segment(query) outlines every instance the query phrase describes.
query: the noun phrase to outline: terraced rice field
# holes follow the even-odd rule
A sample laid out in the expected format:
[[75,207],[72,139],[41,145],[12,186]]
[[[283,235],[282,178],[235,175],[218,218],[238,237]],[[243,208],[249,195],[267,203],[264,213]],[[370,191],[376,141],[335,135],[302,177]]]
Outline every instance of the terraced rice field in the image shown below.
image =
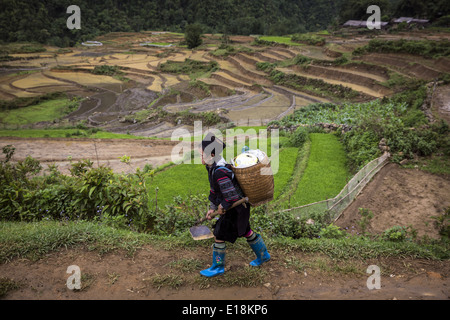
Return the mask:
[[[0,99],[10,100],[19,97],[31,97],[50,92],[61,91],[88,98],[69,119],[79,121],[84,117],[93,124],[118,132],[151,132],[157,135],[160,122],[131,123],[124,121],[125,117],[146,109],[149,105],[164,106],[164,96],[172,91],[176,93],[175,101],[167,100],[165,111],[172,112],[187,110],[198,112],[228,110],[222,116],[239,125],[255,125],[266,124],[310,103],[336,100],[326,96],[318,96],[314,91],[280,87],[268,79],[268,74],[256,67],[257,62],[282,63],[278,68],[287,74],[296,74],[322,81],[329,84],[346,86],[364,94],[365,99],[373,99],[391,95],[395,91],[384,84],[394,74],[428,80],[434,78],[441,72],[450,72],[449,62],[447,58],[429,60],[405,55],[383,54],[368,54],[358,57],[349,56],[352,61],[340,66],[323,64],[319,65],[312,64],[306,69],[288,62],[299,54],[314,59],[331,62],[342,54],[351,54],[354,49],[367,43],[371,38],[362,36],[347,41],[337,38],[328,38],[326,46],[296,45],[283,44],[278,46],[256,47],[251,45],[252,37],[232,37],[239,48],[247,48],[225,57],[210,54],[220,46],[220,38],[210,34],[206,40],[208,44],[195,50],[189,50],[176,44],[184,37],[178,34],[146,32],[134,33],[111,33],[96,40],[105,42],[102,47],[76,47],[65,53],[61,53],[55,48],[47,47],[47,52],[36,54],[16,54],[21,60],[5,62],[8,67],[0,79]],[[192,77],[188,74],[172,74],[160,72],[159,65],[168,61],[183,61],[189,59],[204,62],[216,61],[219,67],[217,71],[196,76],[198,80],[215,89],[205,93],[188,85]],[[96,75],[90,73],[97,66],[118,66],[122,76]],[[161,42],[175,44],[169,48],[142,47],[143,42]],[[133,87],[139,90],[140,94],[126,95]]]

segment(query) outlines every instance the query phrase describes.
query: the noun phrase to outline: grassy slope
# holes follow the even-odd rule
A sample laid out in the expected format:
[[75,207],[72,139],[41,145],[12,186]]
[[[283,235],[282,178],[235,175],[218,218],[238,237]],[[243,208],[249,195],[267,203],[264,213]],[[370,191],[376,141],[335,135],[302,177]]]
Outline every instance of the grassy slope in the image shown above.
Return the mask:
[[27,107],[5,111],[0,111],[0,116],[1,122],[9,124],[18,124],[18,125],[34,123],[44,121],[51,121],[58,118],[62,117],[70,101],[64,97],[63,99],[57,99],[48,101],[35,105]]

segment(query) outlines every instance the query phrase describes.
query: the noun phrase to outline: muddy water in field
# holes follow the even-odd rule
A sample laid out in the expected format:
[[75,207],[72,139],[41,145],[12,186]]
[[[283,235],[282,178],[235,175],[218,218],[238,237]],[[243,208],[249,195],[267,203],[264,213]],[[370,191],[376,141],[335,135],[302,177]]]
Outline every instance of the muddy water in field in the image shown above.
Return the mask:
[[83,101],[77,111],[73,112],[71,115],[71,117],[77,117],[89,112],[94,109],[97,105],[99,101],[93,97],[91,97],[88,99]]

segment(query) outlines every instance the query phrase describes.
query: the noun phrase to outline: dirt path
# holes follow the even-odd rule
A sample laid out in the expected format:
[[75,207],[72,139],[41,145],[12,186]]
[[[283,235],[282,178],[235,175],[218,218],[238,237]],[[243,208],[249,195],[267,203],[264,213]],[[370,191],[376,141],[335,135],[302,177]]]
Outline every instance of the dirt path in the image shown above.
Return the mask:
[[[189,249],[163,249],[159,246],[148,245],[138,250],[133,257],[127,257],[124,252],[114,252],[101,256],[96,252],[79,249],[60,250],[49,254],[37,262],[16,259],[8,263],[0,264],[0,275],[22,284],[19,289],[9,292],[5,299],[15,299],[86,300],[95,299],[170,300],[174,299],[191,300],[241,300],[344,299],[369,299],[373,300],[398,299],[449,299],[449,282],[450,262],[404,259],[380,259],[368,261],[335,261],[316,254],[272,252],[272,260],[257,269],[247,266],[253,254],[246,247],[234,248],[231,244],[227,250],[226,271],[225,275],[209,279],[200,276],[198,272],[210,264],[210,242],[206,241],[203,246]],[[68,267],[73,265],[79,266],[81,274],[81,291],[67,289],[66,282],[69,276],[66,272]],[[369,275],[366,271],[369,265],[377,265],[381,268],[380,289],[368,290],[367,281]],[[351,266],[355,272],[337,272],[332,270],[337,264]],[[306,266],[300,268],[295,263]]]
[[[18,161],[30,156],[40,161],[44,168],[46,164],[56,164],[62,173],[67,173],[70,166],[69,156],[73,162],[85,159],[90,159],[94,164],[94,168],[98,165],[107,165],[116,172],[123,172],[127,173],[135,171],[137,167],[143,168],[147,163],[153,165],[154,168],[158,166],[171,161],[171,153],[174,147],[178,142],[173,142],[169,140],[101,139],[69,138],[16,138],[0,137],[0,144],[2,147],[9,144],[13,145],[16,149],[13,160]],[[131,162],[129,165],[121,162],[119,158],[125,155],[130,156]]]

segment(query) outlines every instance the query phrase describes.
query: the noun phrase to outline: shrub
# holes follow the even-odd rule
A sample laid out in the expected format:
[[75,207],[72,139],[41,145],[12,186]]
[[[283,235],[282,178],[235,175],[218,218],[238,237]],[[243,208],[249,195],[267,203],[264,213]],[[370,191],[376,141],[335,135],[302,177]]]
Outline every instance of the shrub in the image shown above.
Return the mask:
[[184,62],[172,61],[168,61],[160,65],[160,70],[164,72],[173,73],[191,74],[199,72],[206,72],[211,71],[213,72],[219,69],[219,64],[215,61],[205,62],[189,59],[186,58]]
[[189,49],[192,49],[201,45],[202,43],[202,38],[201,40],[202,32],[202,27],[197,24],[194,24],[186,26],[185,33],[185,40],[187,44]]
[[360,55],[367,52],[400,53],[407,53],[432,58],[436,58],[442,56],[450,56],[450,48],[448,40],[437,41],[425,40],[407,40],[403,39],[397,40],[390,40],[372,39],[368,44],[353,51],[353,55]]
[[272,71],[277,65],[276,63],[264,62],[257,62],[256,65],[256,67],[260,70],[268,72]]
[[303,145],[308,139],[308,129],[305,127],[300,126],[300,127],[297,128],[294,133],[292,133],[289,139],[290,146],[294,147],[301,148]]
[[[265,206],[262,206],[252,209],[251,220],[252,229],[257,232],[263,232],[273,236],[289,237],[296,239],[304,237],[307,238],[315,238],[319,237],[319,232],[324,226],[326,215],[322,213],[310,214],[302,216],[298,216],[291,212],[278,212],[276,216],[267,214]],[[313,220],[313,224],[309,222]]]
[[432,216],[431,218],[435,220],[435,225],[439,231],[439,234],[445,239],[449,239],[450,237],[450,207],[447,207],[442,215],[436,216]]
[[309,64],[312,60],[311,58],[301,55],[296,55],[298,56],[294,57],[294,61],[293,59],[294,64],[298,65],[302,65]]
[[351,170],[356,172],[360,168],[373,159],[380,156],[381,152],[378,148],[378,144],[382,137],[378,134],[372,131],[367,130],[360,128],[355,128],[350,131],[342,135],[342,141],[346,151],[349,161],[349,165]]
[[410,227],[399,226],[395,226],[388,229],[383,233],[382,237],[384,240],[396,242],[401,242],[401,241],[414,239],[416,236],[416,231],[414,230],[409,226]]
[[343,238],[345,236],[345,232],[343,231],[337,226],[333,224],[329,224],[329,225],[321,229],[320,228],[319,236],[324,238],[335,239]]
[[256,46],[277,46],[278,44],[277,42],[273,41],[265,40],[258,37],[251,43],[251,45]]
[[171,204],[159,209],[154,215],[154,222],[152,232],[157,234],[166,235],[177,235],[185,232],[189,228],[194,225],[195,222],[204,217],[205,211],[209,203],[208,197],[202,194],[200,195],[190,195],[185,197],[175,196]]
[[107,75],[111,76],[116,75],[122,75],[123,73],[124,72],[120,71],[120,67],[116,66],[102,65],[98,65],[94,67],[94,69],[90,72],[97,75]]
[[145,184],[146,177],[153,172],[147,173],[137,170],[134,174],[124,175],[114,174],[110,168],[106,167],[92,168],[92,161],[86,160],[71,164],[71,176],[61,175],[55,166],[50,167],[50,175],[36,176],[42,169],[40,162],[30,157],[11,165],[9,161],[14,150],[6,147],[3,150],[6,155],[6,160],[0,162],[0,176],[3,188],[0,192],[0,220],[31,221],[46,219],[61,220],[83,219],[108,223],[112,222],[117,226],[125,227],[139,231],[144,231],[150,229],[154,218],[148,209],[148,197]]

